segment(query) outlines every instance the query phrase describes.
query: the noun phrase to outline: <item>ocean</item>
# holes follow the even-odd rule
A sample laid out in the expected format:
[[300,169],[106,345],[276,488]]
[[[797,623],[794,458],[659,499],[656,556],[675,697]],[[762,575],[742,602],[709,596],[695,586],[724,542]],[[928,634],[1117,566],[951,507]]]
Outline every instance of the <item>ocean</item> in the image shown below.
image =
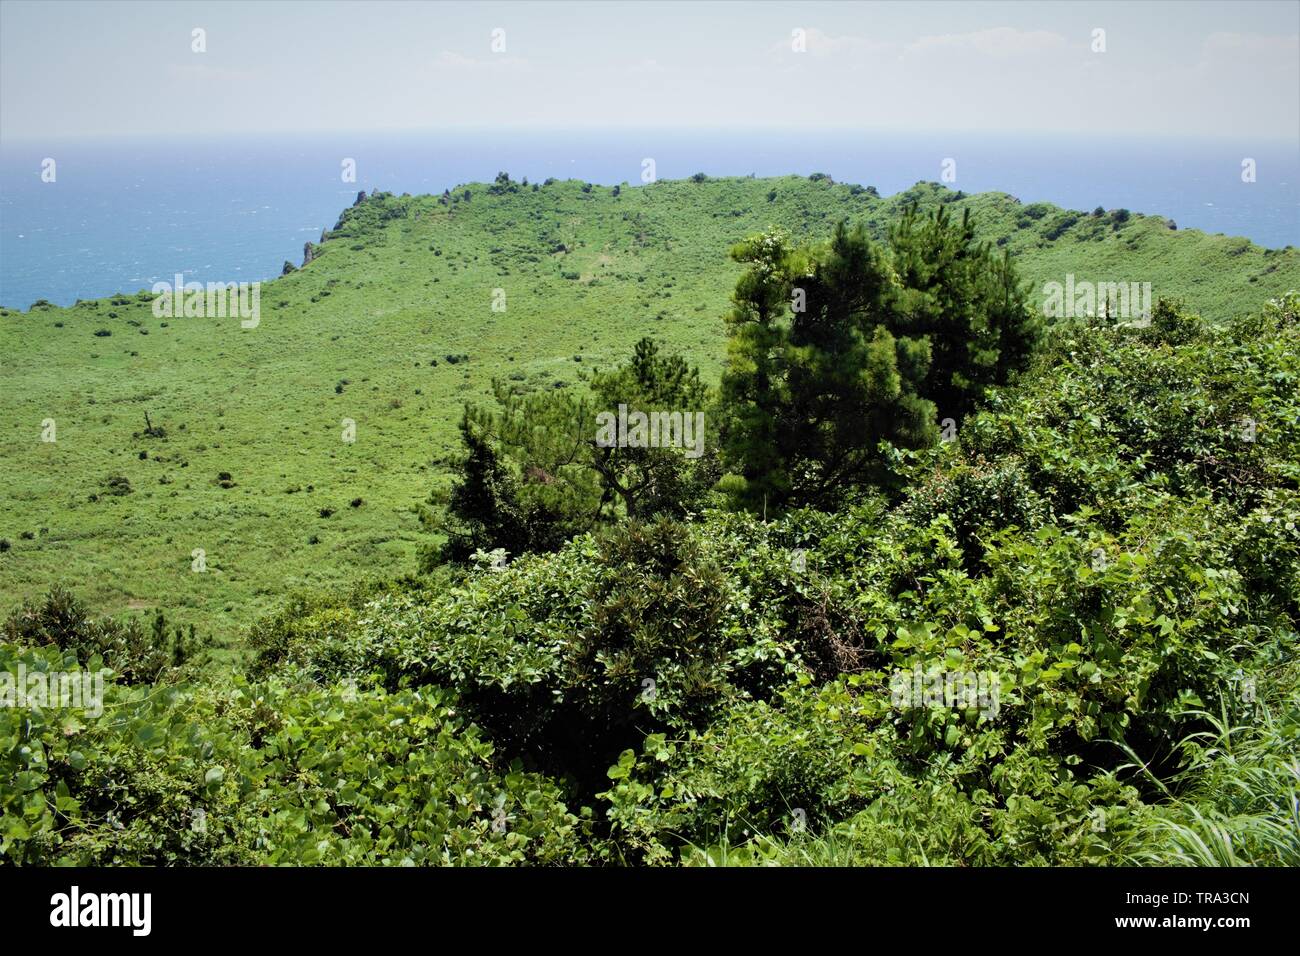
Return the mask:
[[[490,181],[501,170],[516,179],[575,178],[603,185],[640,184],[643,158],[654,158],[658,178],[826,173],[837,181],[873,185],[884,197],[924,180],[940,181],[943,160],[956,160],[954,187],[970,193],[998,189],[1028,202],[1044,201],[1079,210],[1122,208],[1174,218],[1179,227],[1245,237],[1269,248],[1300,244],[1300,150],[1294,142],[1184,141],[1023,134],[1019,136],[776,131],[621,131],[611,132],[490,132],[347,134],[242,138],[0,143],[0,305],[26,310],[38,298],[59,304],[135,291],[183,273],[188,281],[250,281],[278,276],[284,261],[301,262],[304,242],[317,240],[361,189],[433,194],[466,181]],[[356,160],[356,182],[341,181],[343,159]],[[1242,182],[1242,160],[1255,160],[1256,182]],[[55,159],[54,182],[42,181],[43,160]]]

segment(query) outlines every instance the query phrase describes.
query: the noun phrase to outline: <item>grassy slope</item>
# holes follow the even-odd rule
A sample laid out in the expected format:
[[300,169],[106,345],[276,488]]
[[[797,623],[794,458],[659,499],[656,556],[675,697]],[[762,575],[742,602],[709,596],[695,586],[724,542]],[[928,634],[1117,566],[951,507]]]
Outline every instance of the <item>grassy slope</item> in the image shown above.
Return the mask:
[[[0,503],[0,535],[14,546],[0,557],[0,595],[6,607],[60,579],[105,613],[160,606],[226,641],[295,586],[340,587],[361,572],[389,576],[410,570],[420,531],[412,508],[443,473],[437,462],[453,449],[461,402],[483,397],[493,376],[515,376],[541,386],[578,382],[581,369],[620,360],[647,333],[688,354],[715,378],[723,355],[722,315],[739,269],[725,256],[731,243],[775,223],[801,237],[823,238],[837,218],[865,219],[878,236],[912,195],[930,203],[953,194],[929,184],[883,200],[841,185],[788,178],[664,182],[620,192],[568,182],[497,197],[472,184],[473,200],[445,207],[433,197],[384,200],[328,241],[310,267],[263,286],[261,326],[244,331],[234,319],[154,319],[147,299],[113,300],[0,314],[0,352],[6,396],[0,430],[7,489]],[[1263,250],[1245,240],[1170,230],[1160,218],[1133,218],[1121,226],[1086,215],[1052,242],[1043,238],[1063,211],[989,192],[953,202],[977,213],[981,235],[1004,241],[1038,291],[1047,280],[1151,281],[1155,295],[1174,295],[1214,317],[1256,308],[1263,299],[1300,285],[1300,252]],[[89,501],[111,474],[129,478],[132,494]],[[164,439],[140,437],[145,409],[168,431]],[[206,550],[209,574],[191,573],[194,548]],[[56,420],[58,442],[40,442],[41,421]],[[358,423],[355,444],[341,441],[342,418]],[[378,212],[389,203],[407,214],[378,225]],[[507,295],[505,314],[490,309],[495,287]],[[234,487],[219,486],[219,472],[231,472]]]

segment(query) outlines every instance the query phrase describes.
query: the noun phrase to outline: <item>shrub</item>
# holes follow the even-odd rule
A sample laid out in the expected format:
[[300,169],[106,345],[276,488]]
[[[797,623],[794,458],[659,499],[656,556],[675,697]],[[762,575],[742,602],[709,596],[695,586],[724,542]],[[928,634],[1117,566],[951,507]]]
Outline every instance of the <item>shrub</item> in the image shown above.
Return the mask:
[[898,514],[902,519],[918,526],[926,526],[941,518],[945,518],[968,567],[979,568],[983,557],[982,537],[987,533],[1013,528],[1031,531],[1043,521],[1047,510],[1018,461],[1008,458],[995,463],[977,457],[972,461],[955,463],[936,472],[913,489]]
[[[20,721],[31,744],[0,751],[0,772],[24,787],[0,789],[0,854],[10,862],[34,865],[315,864],[351,865],[578,864],[590,860],[591,826],[567,810],[556,783],[498,758],[480,730],[456,716],[455,697],[439,691],[356,694],[351,688],[291,689],[277,684],[147,692],[109,683],[103,715],[71,723],[53,710],[0,708],[0,739],[16,740]],[[0,644],[0,671],[68,666],[54,651],[27,651]]]
[[146,684],[157,680],[172,663],[173,649],[167,642],[165,619],[159,614],[152,632],[146,632],[136,618],[122,624],[110,618],[92,619],[84,605],[65,589],[56,585],[41,600],[24,604],[12,612],[3,625],[3,641],[26,648],[52,647],[75,658],[77,667],[94,669],[98,661],[115,672],[116,677],[125,683]]
[[118,497],[125,496],[133,491],[129,481],[125,476],[118,475],[106,478],[103,484],[101,494],[109,496]]
[[1072,212],[1065,212],[1054,219],[1052,223],[1043,233],[1043,237],[1049,241],[1053,241],[1059,238],[1080,219],[1080,214]]

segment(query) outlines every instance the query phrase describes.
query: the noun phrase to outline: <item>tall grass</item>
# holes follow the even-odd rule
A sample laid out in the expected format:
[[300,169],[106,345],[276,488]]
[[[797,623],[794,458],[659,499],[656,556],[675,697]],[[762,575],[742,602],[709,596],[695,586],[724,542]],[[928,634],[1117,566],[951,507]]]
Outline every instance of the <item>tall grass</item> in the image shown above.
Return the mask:
[[1171,782],[1169,800],[1152,808],[1117,862],[1133,865],[1229,867],[1247,865],[1300,866],[1300,703],[1296,694],[1295,667],[1272,704],[1256,703],[1249,722],[1236,724],[1225,713],[1196,712],[1208,728],[1188,736],[1179,744],[1186,763]]

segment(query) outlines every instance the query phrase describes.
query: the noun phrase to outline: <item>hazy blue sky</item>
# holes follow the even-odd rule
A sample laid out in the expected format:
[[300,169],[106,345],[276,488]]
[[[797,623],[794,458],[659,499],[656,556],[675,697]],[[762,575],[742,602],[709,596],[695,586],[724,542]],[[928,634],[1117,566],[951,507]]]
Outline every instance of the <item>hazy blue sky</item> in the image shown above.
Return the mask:
[[[810,128],[1053,130],[1300,139],[1300,1],[1263,2],[759,3],[427,3],[235,2],[203,3],[27,2],[4,0],[0,4],[0,136],[9,140],[114,133],[184,136],[254,132],[464,127],[769,127],[789,132]],[[206,30],[206,53],[191,51],[194,28]],[[1094,28],[1105,29],[1106,52],[1091,52]],[[794,29],[806,30],[806,53],[791,50]],[[505,52],[490,49],[495,28],[504,29]]]

